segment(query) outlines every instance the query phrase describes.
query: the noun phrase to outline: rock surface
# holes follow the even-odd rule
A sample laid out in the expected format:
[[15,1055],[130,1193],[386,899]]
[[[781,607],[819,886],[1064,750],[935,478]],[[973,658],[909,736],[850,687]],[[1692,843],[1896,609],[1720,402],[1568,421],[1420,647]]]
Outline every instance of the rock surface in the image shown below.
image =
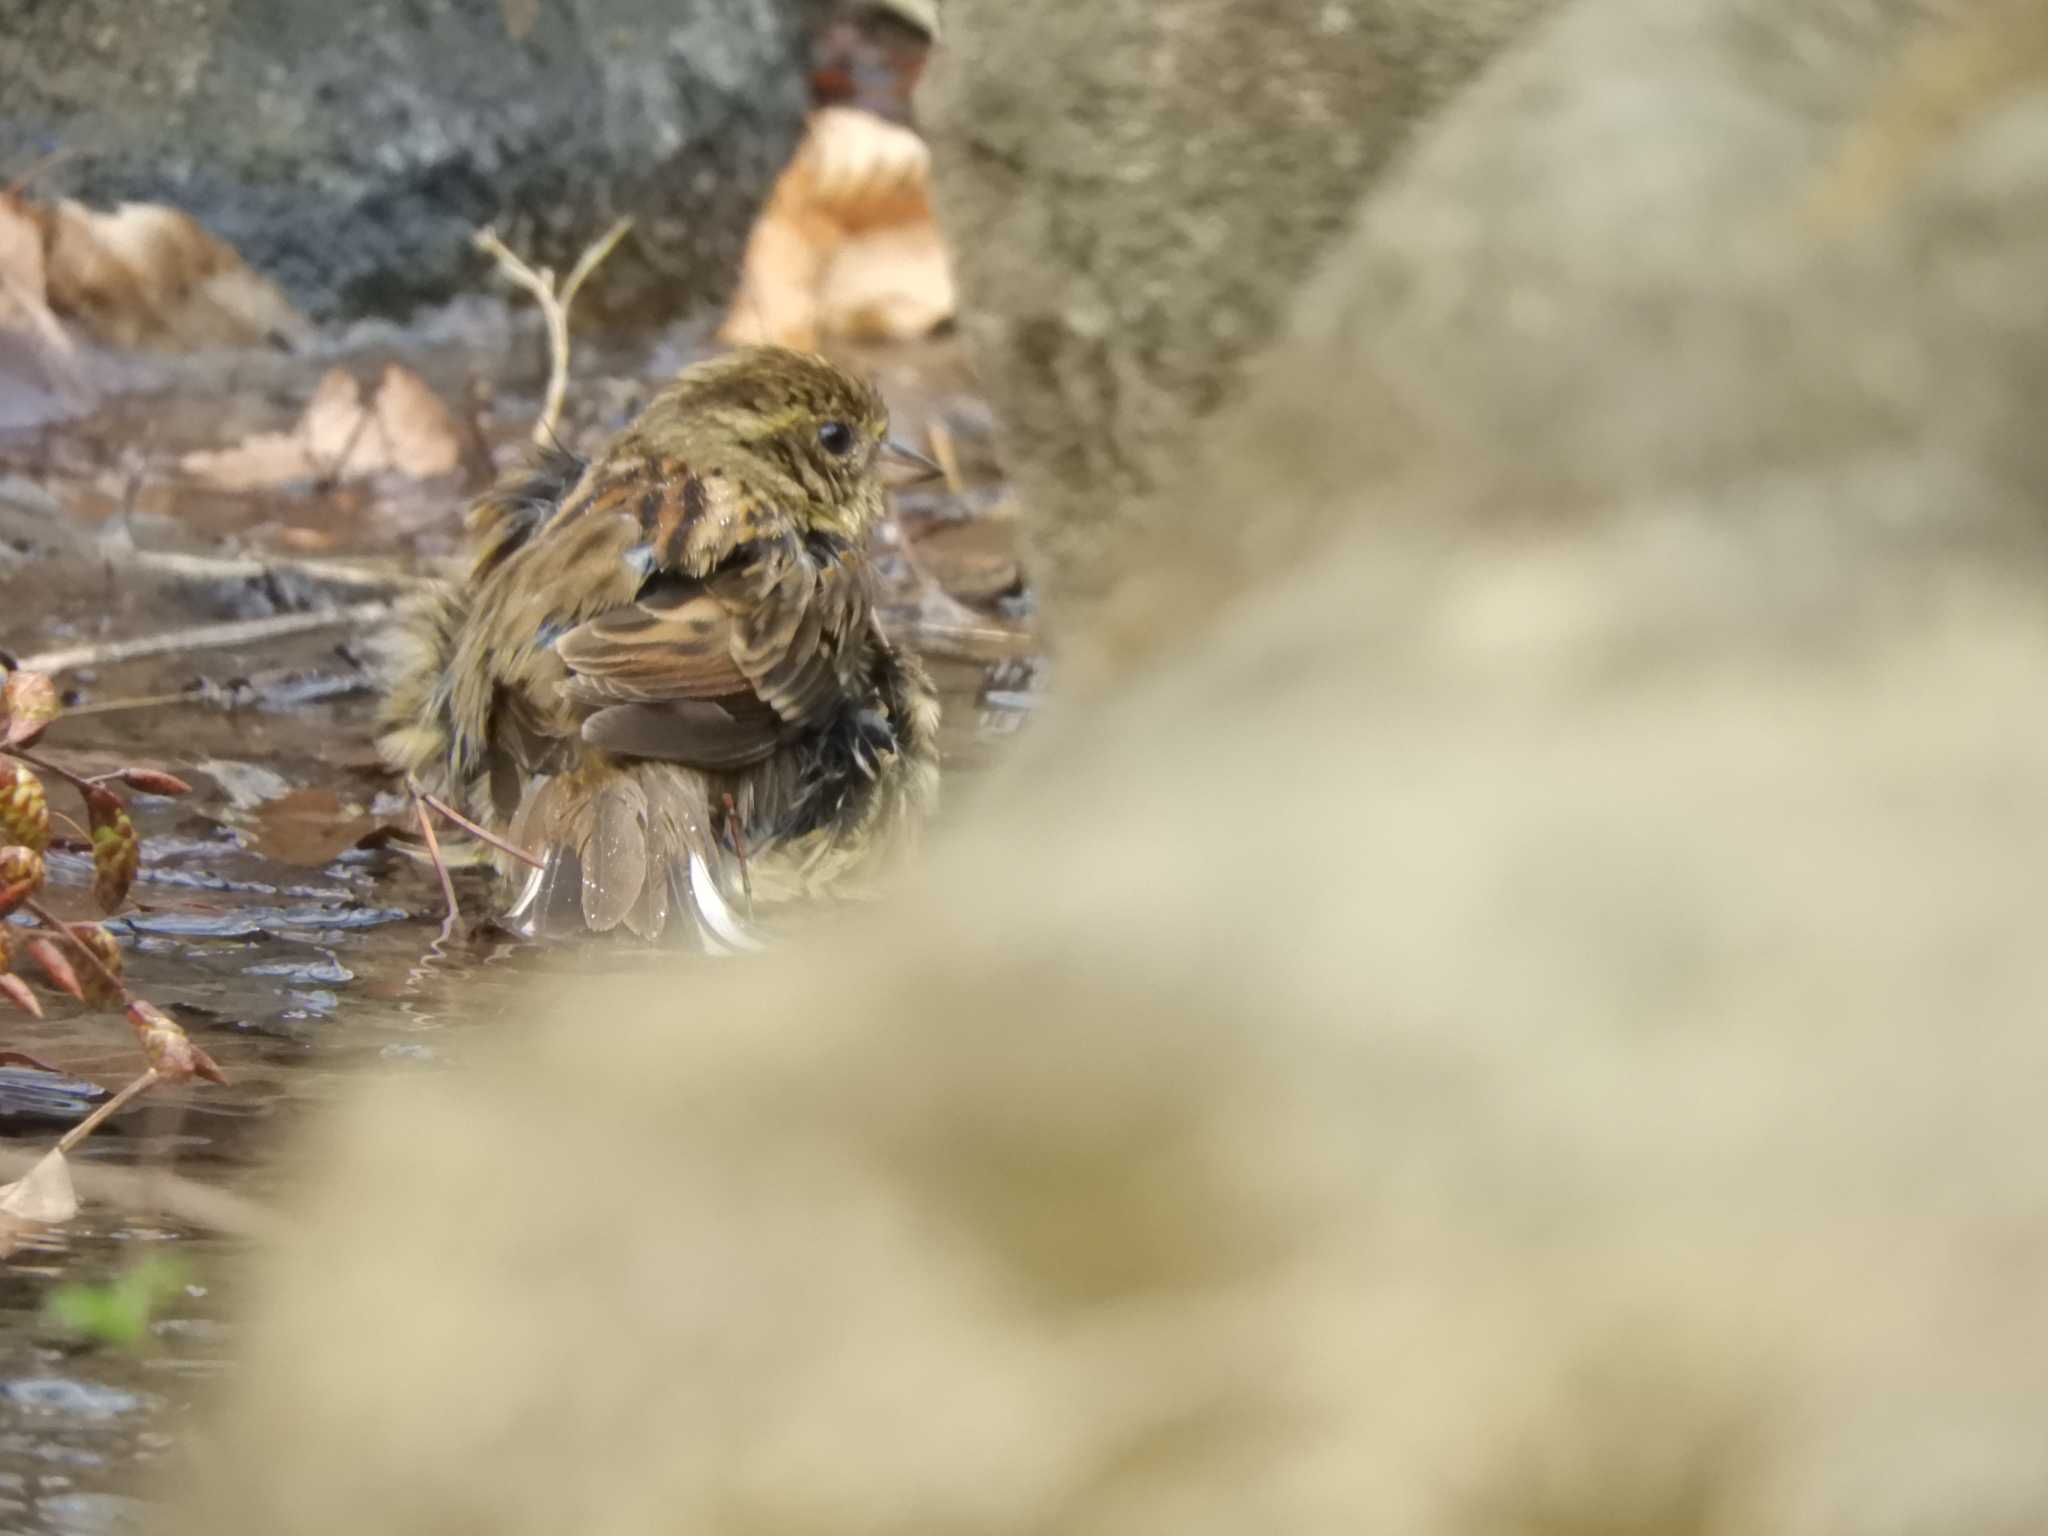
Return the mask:
[[669,311],[725,298],[754,211],[797,138],[805,105],[803,63],[812,4],[738,0],[438,0],[333,4],[323,0],[0,0],[0,164],[18,173],[51,151],[73,151],[37,184],[93,203],[153,199],[185,208],[315,316],[401,312],[474,283],[488,265],[468,245],[473,229],[494,222],[516,249],[561,269],[616,216],[634,214],[639,226],[590,291],[598,306]]
[[933,145],[938,213],[955,240],[964,326],[996,409],[1054,593],[1073,602],[1102,589],[1097,557],[1104,528],[1139,494],[1168,481],[1194,447],[1194,426],[1231,396],[1242,360],[1267,340],[1304,275],[1344,224],[1361,191],[1397,154],[1413,127],[1452,95],[1488,57],[1550,9],[1554,0],[1281,0],[1254,6],[1223,0],[1068,0],[1022,7],[1007,0],[950,0],[917,106]]

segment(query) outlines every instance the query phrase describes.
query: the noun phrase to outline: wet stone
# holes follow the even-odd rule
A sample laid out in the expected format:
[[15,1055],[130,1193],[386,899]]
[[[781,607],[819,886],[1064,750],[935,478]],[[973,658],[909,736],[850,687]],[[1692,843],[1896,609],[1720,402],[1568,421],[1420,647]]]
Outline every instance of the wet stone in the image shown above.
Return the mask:
[[[253,977],[268,976],[280,977],[301,983],[343,984],[354,979],[354,973],[330,955],[321,960],[301,962],[283,961],[269,961],[245,967],[242,974]],[[321,993],[331,1001],[333,994]]]
[[148,1506],[133,1498],[105,1492],[77,1492],[42,1497],[35,1506],[47,1530],[65,1535],[96,1536],[100,1533],[142,1532],[147,1526]]
[[59,1377],[14,1378],[0,1383],[0,1401],[24,1410],[86,1420],[104,1420],[132,1412],[145,1405],[140,1395],[109,1386]]

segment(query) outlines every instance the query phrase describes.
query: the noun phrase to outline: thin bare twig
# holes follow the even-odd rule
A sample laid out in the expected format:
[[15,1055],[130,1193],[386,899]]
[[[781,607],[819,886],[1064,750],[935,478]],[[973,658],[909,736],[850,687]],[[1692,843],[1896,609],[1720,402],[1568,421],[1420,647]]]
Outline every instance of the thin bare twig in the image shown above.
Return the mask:
[[551,268],[535,269],[509,249],[492,228],[481,229],[473,237],[474,245],[492,257],[506,277],[530,293],[540,307],[549,340],[550,372],[542,409],[531,434],[535,446],[545,446],[556,430],[566,394],[570,356],[569,308],[583,283],[633,226],[629,217],[616,222],[578,257],[566,280],[557,288]]
[[12,179],[3,192],[9,196],[20,196],[31,183],[78,155],[93,153],[89,149],[76,145],[65,145],[45,153]]
[[1041,645],[1027,634],[991,626],[959,624],[913,619],[901,629],[910,646],[922,655],[980,661],[990,661],[1027,658],[1038,654]]
[[733,795],[728,792],[722,798],[728,821],[728,831],[740,868],[748,922],[755,920],[749,856],[743,829]]
[[75,401],[89,399],[90,390],[78,360],[75,343],[48,307],[42,294],[36,293],[11,273],[0,271],[0,296],[8,300],[25,317],[44,349],[37,357],[44,367],[48,381],[60,396]]
[[223,648],[325,629],[372,623],[399,615],[417,605],[424,597],[416,595],[394,600],[365,601],[333,609],[201,626],[132,639],[79,646],[20,658],[18,665],[25,670],[56,673],[180,651]]
[[633,226],[633,220],[628,216],[617,221],[601,236],[583,251],[560,289],[559,301],[565,314],[584,282],[608,256]]
[[438,813],[476,838],[537,870],[545,869],[545,863],[528,851],[505,840],[463,815],[438,797],[415,788],[413,792],[425,806]]
[[125,712],[176,704],[204,703],[201,693],[194,689],[188,688],[173,692],[96,701],[66,707],[64,718]]
[[386,592],[424,591],[436,585],[437,578],[399,571],[379,571],[356,563],[280,557],[220,557],[172,551],[135,550],[122,555],[123,562],[141,570],[171,578],[198,581],[258,580],[280,576],[297,578],[338,589]]
[[439,843],[423,796],[414,788],[414,809],[448,909],[442,932],[444,939],[459,921],[459,908],[450,873],[441,853]]
[[55,1149],[59,1154],[68,1154],[101,1124],[133,1099],[157,1084],[161,1075],[155,1066],[150,1066],[145,1072],[125,1086],[74,1126],[58,1142]]
[[[368,403],[359,404],[357,417],[334,462],[320,471],[315,482],[315,489],[323,492],[332,490],[340,481],[362,436],[376,414]],[[305,450],[308,460],[317,464],[309,434]]]
[[16,746],[0,749],[0,756],[10,756],[56,778],[64,780],[82,793],[94,787],[94,781],[78,774],[21,747]]

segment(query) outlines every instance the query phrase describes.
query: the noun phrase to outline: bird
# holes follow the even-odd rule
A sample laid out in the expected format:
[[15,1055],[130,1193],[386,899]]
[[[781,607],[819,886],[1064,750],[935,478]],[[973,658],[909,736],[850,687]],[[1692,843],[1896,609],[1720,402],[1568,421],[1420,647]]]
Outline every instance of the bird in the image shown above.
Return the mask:
[[868,537],[885,512],[884,464],[896,460],[936,474],[936,465],[888,437],[888,411],[875,387],[816,355],[769,346],[738,349],[685,367],[588,460],[551,445],[474,502],[465,520],[472,556],[466,577],[431,596],[404,635],[382,710],[381,752],[392,768],[531,857],[531,868],[502,851],[492,855],[508,887],[503,923],[528,937],[622,930],[646,940],[691,933],[714,954],[758,947],[753,906],[864,893],[901,850],[913,846],[938,797],[938,697],[921,662],[885,633],[877,613]]

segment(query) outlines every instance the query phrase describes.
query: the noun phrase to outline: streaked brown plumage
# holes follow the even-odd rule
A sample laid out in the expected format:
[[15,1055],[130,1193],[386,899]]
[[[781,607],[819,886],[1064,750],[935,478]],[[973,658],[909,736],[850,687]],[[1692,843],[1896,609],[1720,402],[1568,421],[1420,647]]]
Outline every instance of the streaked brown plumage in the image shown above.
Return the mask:
[[878,461],[886,446],[886,412],[874,390],[819,358],[775,348],[751,348],[688,368],[588,464],[559,451],[478,501],[468,520],[476,555],[467,581],[443,594],[414,630],[416,645],[387,701],[384,752],[392,763],[546,863],[539,875],[500,859],[518,885],[510,915],[530,931],[625,928],[650,939],[686,918],[712,949],[741,945],[742,875],[760,903],[845,890],[919,822],[937,795],[936,698],[921,666],[884,636],[875,618],[866,538],[885,508]]

